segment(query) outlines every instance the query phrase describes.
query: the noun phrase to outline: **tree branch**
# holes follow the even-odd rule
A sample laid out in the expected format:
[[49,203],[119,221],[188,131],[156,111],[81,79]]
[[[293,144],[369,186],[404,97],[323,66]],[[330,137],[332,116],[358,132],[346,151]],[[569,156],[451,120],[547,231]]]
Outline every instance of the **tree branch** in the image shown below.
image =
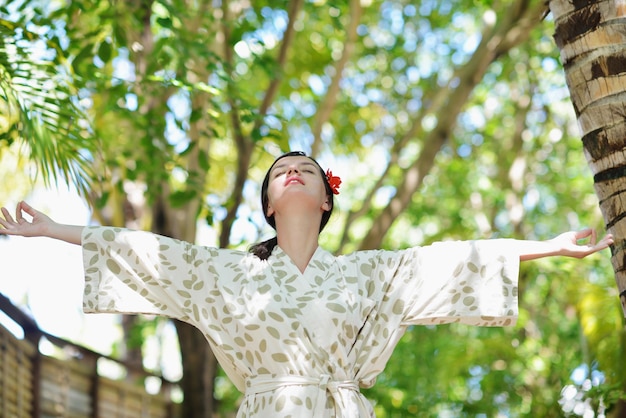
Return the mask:
[[[253,144],[251,140],[244,134],[243,129],[239,116],[239,108],[234,97],[234,89],[229,82],[228,89],[228,100],[230,107],[230,117],[233,130],[233,138],[238,149],[237,160],[237,166],[235,176],[235,182],[233,186],[233,192],[227,206],[227,213],[222,223],[219,239],[219,246],[224,248],[229,246],[232,226],[236,218],[237,211],[243,199],[243,187],[247,177],[248,168]],[[222,2],[223,18],[222,30],[224,35],[224,62],[229,71],[233,72],[233,51],[229,41],[232,35],[230,29],[229,22],[231,21],[230,12],[230,1],[226,0]],[[233,80],[232,76],[229,80]]]
[[[231,121],[233,125],[235,142],[238,149],[238,156],[235,182],[232,195],[229,203],[226,216],[222,223],[222,229],[220,234],[219,245],[225,247],[229,244],[231,228],[236,218],[237,211],[243,199],[243,188],[248,175],[248,169],[250,164],[254,142],[250,137],[244,134],[239,118],[238,108],[231,94],[228,99],[231,106]],[[290,2],[289,21],[283,37],[277,60],[277,70],[266,92],[258,112],[258,116],[252,132],[258,130],[263,123],[263,119],[275,97],[282,80],[282,75],[288,52],[293,40],[295,32],[294,23],[299,12],[304,4],[304,0],[295,0]],[[232,51],[229,47],[230,43],[227,41],[231,35],[229,28],[225,24],[223,28],[225,37],[224,51],[226,64],[232,69],[233,57]],[[228,22],[229,10],[228,11],[229,2],[224,0],[223,5],[224,22]]]
[[265,93],[263,101],[259,109],[259,119],[255,122],[254,130],[259,129],[262,124],[263,119],[266,114],[276,95],[283,77],[283,70],[287,59],[287,55],[295,34],[295,28],[294,26],[296,18],[303,6],[305,0],[293,0],[289,2],[290,8],[288,15],[288,25],[283,36],[278,57],[276,62],[277,66],[274,77],[271,81],[269,86]]
[[[421,185],[426,175],[434,165],[436,156],[450,136],[463,107],[474,88],[481,80],[490,64],[511,48],[528,38],[532,25],[538,24],[545,13],[545,4],[536,4],[530,9],[527,0],[518,0],[511,10],[501,11],[500,16],[507,16],[501,22],[486,33],[470,60],[456,72],[451,81],[458,82],[458,86],[453,87],[449,84],[445,89],[445,99],[441,101],[440,105],[429,112],[435,116],[437,123],[434,129],[428,132],[424,140],[424,147],[420,154],[407,170],[404,178],[398,187],[395,195],[381,213],[361,242],[360,249],[379,248],[386,233],[396,219],[409,205],[413,195]],[[411,131],[420,132],[421,119],[412,126]]]
[[340,59],[335,63],[334,70],[334,74],[323,101],[319,104],[312,129],[313,139],[311,154],[314,158],[318,156],[321,148],[321,133],[323,126],[328,120],[336,104],[339,91],[339,86],[343,76],[343,71],[346,65],[351,59],[355,49],[357,37],[357,29],[361,19],[363,9],[360,0],[350,0],[350,23],[346,30],[346,39]]

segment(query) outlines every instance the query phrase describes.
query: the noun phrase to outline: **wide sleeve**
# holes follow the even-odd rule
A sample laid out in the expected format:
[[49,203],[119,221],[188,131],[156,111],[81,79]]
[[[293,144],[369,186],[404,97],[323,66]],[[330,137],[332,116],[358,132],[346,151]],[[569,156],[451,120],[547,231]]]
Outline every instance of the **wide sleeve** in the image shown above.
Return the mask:
[[207,294],[216,288],[217,275],[215,266],[216,260],[236,258],[237,254],[233,251],[198,246],[182,241],[146,232],[110,227],[87,227],[82,234],[82,248],[85,282],[83,301],[83,310],[88,313],[100,312],[157,314],[179,319],[189,322],[197,322],[202,314],[199,310],[206,305]]
[[514,325],[518,314],[518,287],[519,255],[515,252],[512,240],[504,239],[493,240],[457,241],[437,243],[429,246],[410,249],[403,255],[395,274],[401,276],[398,306],[403,308],[405,325],[422,324],[420,325],[458,322],[472,325],[491,326],[501,326]]

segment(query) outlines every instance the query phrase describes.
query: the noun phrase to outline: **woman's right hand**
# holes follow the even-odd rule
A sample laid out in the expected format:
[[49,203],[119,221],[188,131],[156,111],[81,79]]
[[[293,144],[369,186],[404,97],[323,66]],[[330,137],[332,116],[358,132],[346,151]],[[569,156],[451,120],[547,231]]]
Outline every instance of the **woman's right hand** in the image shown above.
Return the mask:
[[[51,228],[55,223],[51,218],[36,210],[26,203],[22,201],[16,206],[15,220],[11,215],[9,211],[3,207],[0,209],[4,218],[0,217],[0,234],[30,237],[43,236],[47,236]],[[24,216],[24,212],[32,217],[32,221],[28,221]]]
[[[69,243],[80,245],[82,237],[83,226],[66,225],[57,223],[47,216],[36,210],[26,203],[22,201],[17,205],[16,209],[15,220],[10,214],[8,210],[4,207],[0,209],[4,218],[0,217],[0,234],[30,237],[44,236],[64,241]],[[23,213],[29,214],[32,218],[31,222],[24,218]]]

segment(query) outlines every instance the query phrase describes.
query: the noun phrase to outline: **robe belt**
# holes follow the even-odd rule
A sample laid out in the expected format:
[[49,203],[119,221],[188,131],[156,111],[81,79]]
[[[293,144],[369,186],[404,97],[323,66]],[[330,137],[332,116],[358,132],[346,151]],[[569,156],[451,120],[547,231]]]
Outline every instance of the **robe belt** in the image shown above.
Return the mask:
[[326,392],[329,392],[336,404],[345,407],[338,389],[344,389],[353,390],[359,393],[359,386],[357,382],[352,380],[331,380],[331,375],[323,374],[318,377],[313,377],[296,375],[262,376],[263,375],[249,377],[246,381],[246,390],[245,395],[256,394],[276,390],[282,387],[289,386],[317,386],[318,391],[315,402],[314,412],[316,415],[324,412],[326,405]]

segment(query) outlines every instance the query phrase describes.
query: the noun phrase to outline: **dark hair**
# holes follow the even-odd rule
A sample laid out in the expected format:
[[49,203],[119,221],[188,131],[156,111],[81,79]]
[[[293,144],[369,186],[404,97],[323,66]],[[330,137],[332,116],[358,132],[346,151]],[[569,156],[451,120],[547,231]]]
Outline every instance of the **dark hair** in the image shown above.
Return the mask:
[[[303,156],[308,158],[316,164],[322,177],[329,200],[330,210],[323,212],[319,230],[321,232],[328,222],[334,208],[333,193],[330,184],[324,171],[317,161],[303,152],[299,151],[292,151],[284,154],[278,157],[269,168],[262,183],[261,196],[261,201],[263,213],[268,224],[274,229],[276,229],[274,215],[268,217],[267,212],[269,203],[268,190],[270,179],[270,173],[277,162],[283,158],[293,156]],[[270,239],[250,246],[249,252],[264,260],[268,258],[277,244],[277,236]]]

